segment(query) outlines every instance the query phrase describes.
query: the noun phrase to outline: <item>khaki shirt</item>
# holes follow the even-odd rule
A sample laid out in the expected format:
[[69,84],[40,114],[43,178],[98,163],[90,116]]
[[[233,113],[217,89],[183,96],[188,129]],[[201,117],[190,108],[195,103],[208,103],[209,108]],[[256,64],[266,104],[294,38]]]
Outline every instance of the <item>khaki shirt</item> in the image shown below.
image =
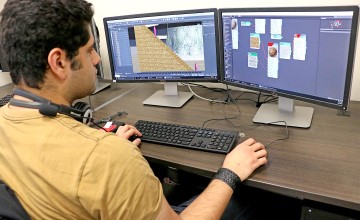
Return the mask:
[[67,116],[59,114],[53,118],[41,115],[36,109],[12,110],[6,105],[0,108],[0,178],[10,186],[15,192],[20,201],[32,219],[155,219],[160,210],[162,197],[162,189],[160,181],[153,173],[148,163],[143,157],[138,147],[126,140],[119,137],[114,134],[91,128]]

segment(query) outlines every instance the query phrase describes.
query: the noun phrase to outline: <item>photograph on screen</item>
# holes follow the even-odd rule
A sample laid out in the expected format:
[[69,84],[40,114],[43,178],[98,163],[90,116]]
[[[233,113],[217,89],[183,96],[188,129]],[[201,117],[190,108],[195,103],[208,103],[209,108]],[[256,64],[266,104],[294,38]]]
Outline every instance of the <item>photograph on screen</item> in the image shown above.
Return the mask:
[[187,22],[189,23],[178,23],[158,24],[138,26],[128,28],[133,69],[133,73],[146,72],[165,72],[198,71],[205,71],[204,58],[204,51],[203,32],[201,23]]

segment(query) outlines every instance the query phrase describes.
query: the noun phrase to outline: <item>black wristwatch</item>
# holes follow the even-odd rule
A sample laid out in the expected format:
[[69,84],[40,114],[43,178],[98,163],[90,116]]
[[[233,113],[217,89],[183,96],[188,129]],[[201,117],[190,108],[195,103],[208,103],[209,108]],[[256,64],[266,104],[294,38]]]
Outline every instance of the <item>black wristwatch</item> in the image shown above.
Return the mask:
[[220,168],[213,178],[213,179],[217,179],[222,181],[226,183],[228,185],[235,191],[237,185],[241,183],[241,180],[238,175],[229,169],[225,168]]

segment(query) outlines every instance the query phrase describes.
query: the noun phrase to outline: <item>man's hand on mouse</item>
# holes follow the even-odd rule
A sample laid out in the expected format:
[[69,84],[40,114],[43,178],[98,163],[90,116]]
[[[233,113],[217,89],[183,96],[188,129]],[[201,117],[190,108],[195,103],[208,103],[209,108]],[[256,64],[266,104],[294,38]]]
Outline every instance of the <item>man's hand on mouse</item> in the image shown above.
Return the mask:
[[116,132],[116,135],[122,137],[131,141],[137,146],[139,146],[141,142],[141,139],[139,138],[135,138],[134,140],[130,140],[132,139],[137,136],[137,137],[141,137],[142,135],[134,126],[126,124],[127,125],[121,126],[119,126]]
[[267,163],[267,152],[264,145],[262,143],[258,142],[251,138],[249,138],[238,145],[227,155],[225,159],[223,164],[223,168],[229,169],[238,175],[242,181],[248,178],[251,173],[260,166]]

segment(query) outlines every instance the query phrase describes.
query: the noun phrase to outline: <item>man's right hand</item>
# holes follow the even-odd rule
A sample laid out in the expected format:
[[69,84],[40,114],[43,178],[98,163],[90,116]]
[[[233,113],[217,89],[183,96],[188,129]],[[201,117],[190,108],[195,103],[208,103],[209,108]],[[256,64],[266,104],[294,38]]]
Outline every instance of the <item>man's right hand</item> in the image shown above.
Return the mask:
[[132,138],[130,137],[136,136],[141,137],[142,135],[138,129],[132,125],[125,124],[124,126],[119,126],[117,130],[116,135],[124,138],[129,140],[131,141],[137,146],[139,146],[141,142],[141,139],[139,138],[133,139],[135,140],[130,140]]
[[[220,219],[234,191],[225,183],[221,181],[215,180],[210,182],[207,188],[182,212],[180,216],[174,212],[164,197],[163,198],[161,210],[156,220],[163,220],[198,219],[196,220],[205,219],[207,220],[212,219]],[[231,170],[237,174],[243,182],[255,169],[267,162],[267,153],[263,144],[257,142],[253,139],[248,139],[234,148],[226,157],[224,162],[223,167]]]
[[231,170],[237,174],[240,177],[241,181],[247,179],[256,168],[267,163],[267,152],[264,145],[258,142],[251,138],[249,138],[237,146],[227,155],[223,164],[223,167]]

